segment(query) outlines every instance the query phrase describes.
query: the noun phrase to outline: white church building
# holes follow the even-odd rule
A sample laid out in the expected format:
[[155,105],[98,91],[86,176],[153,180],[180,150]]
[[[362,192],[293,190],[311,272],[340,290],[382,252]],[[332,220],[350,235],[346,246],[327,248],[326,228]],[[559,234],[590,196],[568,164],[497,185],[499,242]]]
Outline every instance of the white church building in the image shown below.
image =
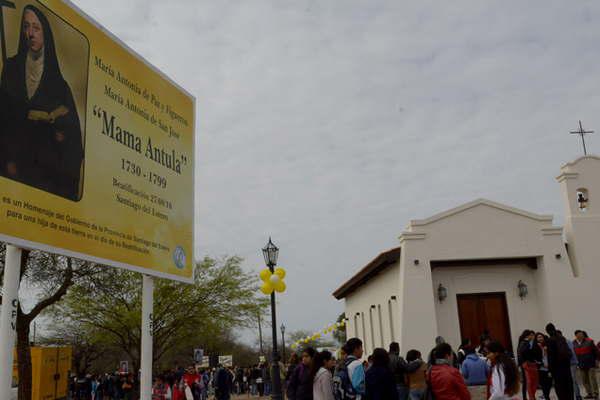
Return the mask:
[[432,348],[436,337],[441,336],[454,346],[458,346],[463,338],[469,338],[478,345],[480,335],[486,331],[510,350],[516,350],[519,335],[525,329],[543,330],[547,322],[553,322],[569,338],[576,328],[587,330],[592,338],[600,339],[600,166],[600,157],[584,156],[563,166],[556,180],[561,187],[565,210],[565,227],[554,226],[552,215],[540,215],[483,199],[477,200],[421,220],[412,220],[401,234],[397,247],[380,254],[336,290],[333,297],[345,301],[348,337],[358,337],[364,342],[365,354],[369,354],[377,347],[387,348],[391,341],[399,341],[402,353],[414,348],[425,353]]

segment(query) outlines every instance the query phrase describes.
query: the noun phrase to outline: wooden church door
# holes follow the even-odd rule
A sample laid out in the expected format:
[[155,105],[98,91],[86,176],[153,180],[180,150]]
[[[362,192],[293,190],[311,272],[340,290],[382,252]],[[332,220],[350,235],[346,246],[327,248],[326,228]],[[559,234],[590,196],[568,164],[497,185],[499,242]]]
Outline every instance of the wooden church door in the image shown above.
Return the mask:
[[465,294],[457,295],[457,300],[460,326],[461,334],[461,338],[470,338],[472,343],[477,347],[480,343],[480,336],[487,331],[494,340],[498,340],[509,351],[513,352],[506,298],[505,293],[483,293],[481,294]]

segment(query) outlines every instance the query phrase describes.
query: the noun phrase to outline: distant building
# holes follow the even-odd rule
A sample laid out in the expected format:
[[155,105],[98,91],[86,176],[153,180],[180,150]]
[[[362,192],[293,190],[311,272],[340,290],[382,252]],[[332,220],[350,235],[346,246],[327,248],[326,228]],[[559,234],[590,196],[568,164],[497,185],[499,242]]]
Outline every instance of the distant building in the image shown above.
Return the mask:
[[552,215],[539,215],[483,199],[477,200],[422,220],[412,220],[399,238],[399,246],[380,254],[334,292],[336,299],[345,299],[345,312],[348,319],[347,335],[362,338],[367,355],[376,347],[387,347],[391,341],[399,342],[403,353],[413,348],[424,352],[433,348],[435,336],[443,336],[452,346],[458,346],[463,338],[470,338],[476,345],[484,331],[499,340],[509,349],[516,350],[518,337],[524,329],[542,330],[550,320],[569,337],[576,328],[587,330],[591,337],[600,338],[600,320],[597,316],[600,281],[600,157],[585,156],[563,166],[557,180],[561,187],[565,210],[565,227],[554,226]]

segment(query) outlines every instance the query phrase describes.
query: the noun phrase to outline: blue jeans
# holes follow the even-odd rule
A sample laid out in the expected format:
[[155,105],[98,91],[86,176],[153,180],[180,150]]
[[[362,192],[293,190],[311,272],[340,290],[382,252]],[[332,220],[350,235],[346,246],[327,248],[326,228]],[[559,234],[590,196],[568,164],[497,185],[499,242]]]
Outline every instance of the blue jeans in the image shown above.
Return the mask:
[[574,392],[575,400],[576,400],[582,397],[580,391],[579,385],[577,377],[577,365],[571,365],[571,372],[573,383]]
[[409,393],[409,389],[407,386],[398,384],[396,386],[398,394],[398,400],[407,400],[408,398]]
[[410,398],[410,400],[422,400],[424,395],[424,389],[414,389],[416,390],[411,390],[409,394]]

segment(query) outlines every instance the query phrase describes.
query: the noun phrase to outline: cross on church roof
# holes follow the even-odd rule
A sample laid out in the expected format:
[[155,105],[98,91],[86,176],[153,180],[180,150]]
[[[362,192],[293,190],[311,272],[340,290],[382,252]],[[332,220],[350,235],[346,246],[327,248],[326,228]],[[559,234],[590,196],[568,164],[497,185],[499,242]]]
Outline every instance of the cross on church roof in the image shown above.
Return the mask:
[[590,134],[595,132],[593,131],[586,131],[583,129],[581,120],[579,120],[579,130],[577,131],[572,131],[569,133],[573,134],[577,134],[581,136],[584,151],[584,155],[587,155],[585,140],[584,136],[586,135],[584,134]]

